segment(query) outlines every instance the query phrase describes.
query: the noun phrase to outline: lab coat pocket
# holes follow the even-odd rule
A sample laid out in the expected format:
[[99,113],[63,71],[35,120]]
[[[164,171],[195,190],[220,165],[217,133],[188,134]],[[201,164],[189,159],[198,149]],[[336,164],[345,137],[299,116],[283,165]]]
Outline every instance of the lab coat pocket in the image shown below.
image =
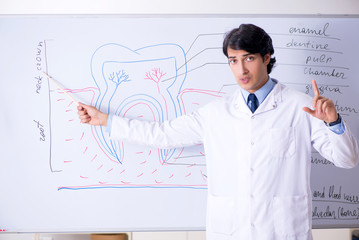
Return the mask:
[[271,138],[270,144],[271,146],[271,153],[273,157],[278,158],[287,158],[291,157],[295,154],[296,148],[295,133],[295,129],[294,127],[291,127],[287,128],[273,128],[270,130]]
[[207,218],[208,216],[207,222],[208,226],[207,231],[220,234],[231,235],[234,231],[234,199],[229,197],[222,197],[210,195],[208,199],[208,211]]
[[274,228],[276,233],[280,236],[298,236],[303,234],[307,234],[310,229],[309,214],[309,203],[308,196],[303,196],[281,197],[275,197],[273,200],[273,210]]

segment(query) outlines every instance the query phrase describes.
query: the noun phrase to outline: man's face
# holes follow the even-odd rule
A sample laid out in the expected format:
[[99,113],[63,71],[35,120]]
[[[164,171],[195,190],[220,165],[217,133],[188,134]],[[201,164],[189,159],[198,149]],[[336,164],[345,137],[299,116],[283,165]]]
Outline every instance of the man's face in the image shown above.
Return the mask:
[[267,66],[270,60],[270,53],[266,54],[263,58],[259,53],[253,54],[247,52],[243,50],[235,50],[228,47],[228,59],[230,67],[239,86],[248,92],[253,93],[259,89],[267,82],[268,78],[267,70]]

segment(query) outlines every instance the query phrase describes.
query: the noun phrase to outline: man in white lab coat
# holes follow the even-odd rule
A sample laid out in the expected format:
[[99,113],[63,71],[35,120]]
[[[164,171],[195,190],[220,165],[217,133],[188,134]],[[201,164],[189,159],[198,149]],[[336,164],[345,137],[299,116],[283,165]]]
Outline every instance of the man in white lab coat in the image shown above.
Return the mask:
[[147,122],[111,116],[101,112],[91,106],[81,104],[78,108],[81,121],[88,124],[108,126],[111,138],[127,140],[139,144],[144,144],[161,148],[170,148],[203,143],[206,154],[208,181],[207,240],[271,240],[286,239],[307,240],[312,239],[310,174],[312,145],[324,157],[340,167],[349,168],[354,167],[358,161],[358,149],[356,141],[344,121],[337,112],[333,101],[320,95],[315,81],[313,80],[314,98],[287,87],[268,76],[276,60],[271,56],[274,52],[271,39],[265,31],[255,25],[243,24],[226,35],[223,45],[223,50],[229,61],[229,65],[239,86],[238,90],[233,95],[210,103],[195,112],[164,123]]

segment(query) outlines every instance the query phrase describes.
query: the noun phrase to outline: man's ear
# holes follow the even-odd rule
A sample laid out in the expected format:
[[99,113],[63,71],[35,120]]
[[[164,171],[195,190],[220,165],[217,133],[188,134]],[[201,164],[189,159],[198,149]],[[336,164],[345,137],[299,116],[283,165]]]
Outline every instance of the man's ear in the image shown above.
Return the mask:
[[270,57],[270,53],[266,53],[268,54],[264,55],[263,60],[264,64],[267,65],[269,64],[271,56]]

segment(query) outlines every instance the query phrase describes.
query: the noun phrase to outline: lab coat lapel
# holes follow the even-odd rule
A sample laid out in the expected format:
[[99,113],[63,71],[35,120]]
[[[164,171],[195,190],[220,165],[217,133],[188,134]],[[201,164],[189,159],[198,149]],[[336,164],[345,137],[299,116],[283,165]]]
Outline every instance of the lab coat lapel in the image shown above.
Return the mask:
[[277,82],[273,89],[268,95],[262,103],[255,112],[254,115],[259,114],[276,109],[278,105],[281,101],[282,103],[282,93],[283,85]]
[[257,110],[253,113],[252,113],[242,95],[240,90],[238,89],[235,94],[235,96],[233,99],[233,110],[238,113],[245,114],[250,116],[259,114],[276,109],[278,105],[282,100],[282,91],[283,85],[278,82],[277,83],[273,89],[268,95],[264,101],[259,106]]

